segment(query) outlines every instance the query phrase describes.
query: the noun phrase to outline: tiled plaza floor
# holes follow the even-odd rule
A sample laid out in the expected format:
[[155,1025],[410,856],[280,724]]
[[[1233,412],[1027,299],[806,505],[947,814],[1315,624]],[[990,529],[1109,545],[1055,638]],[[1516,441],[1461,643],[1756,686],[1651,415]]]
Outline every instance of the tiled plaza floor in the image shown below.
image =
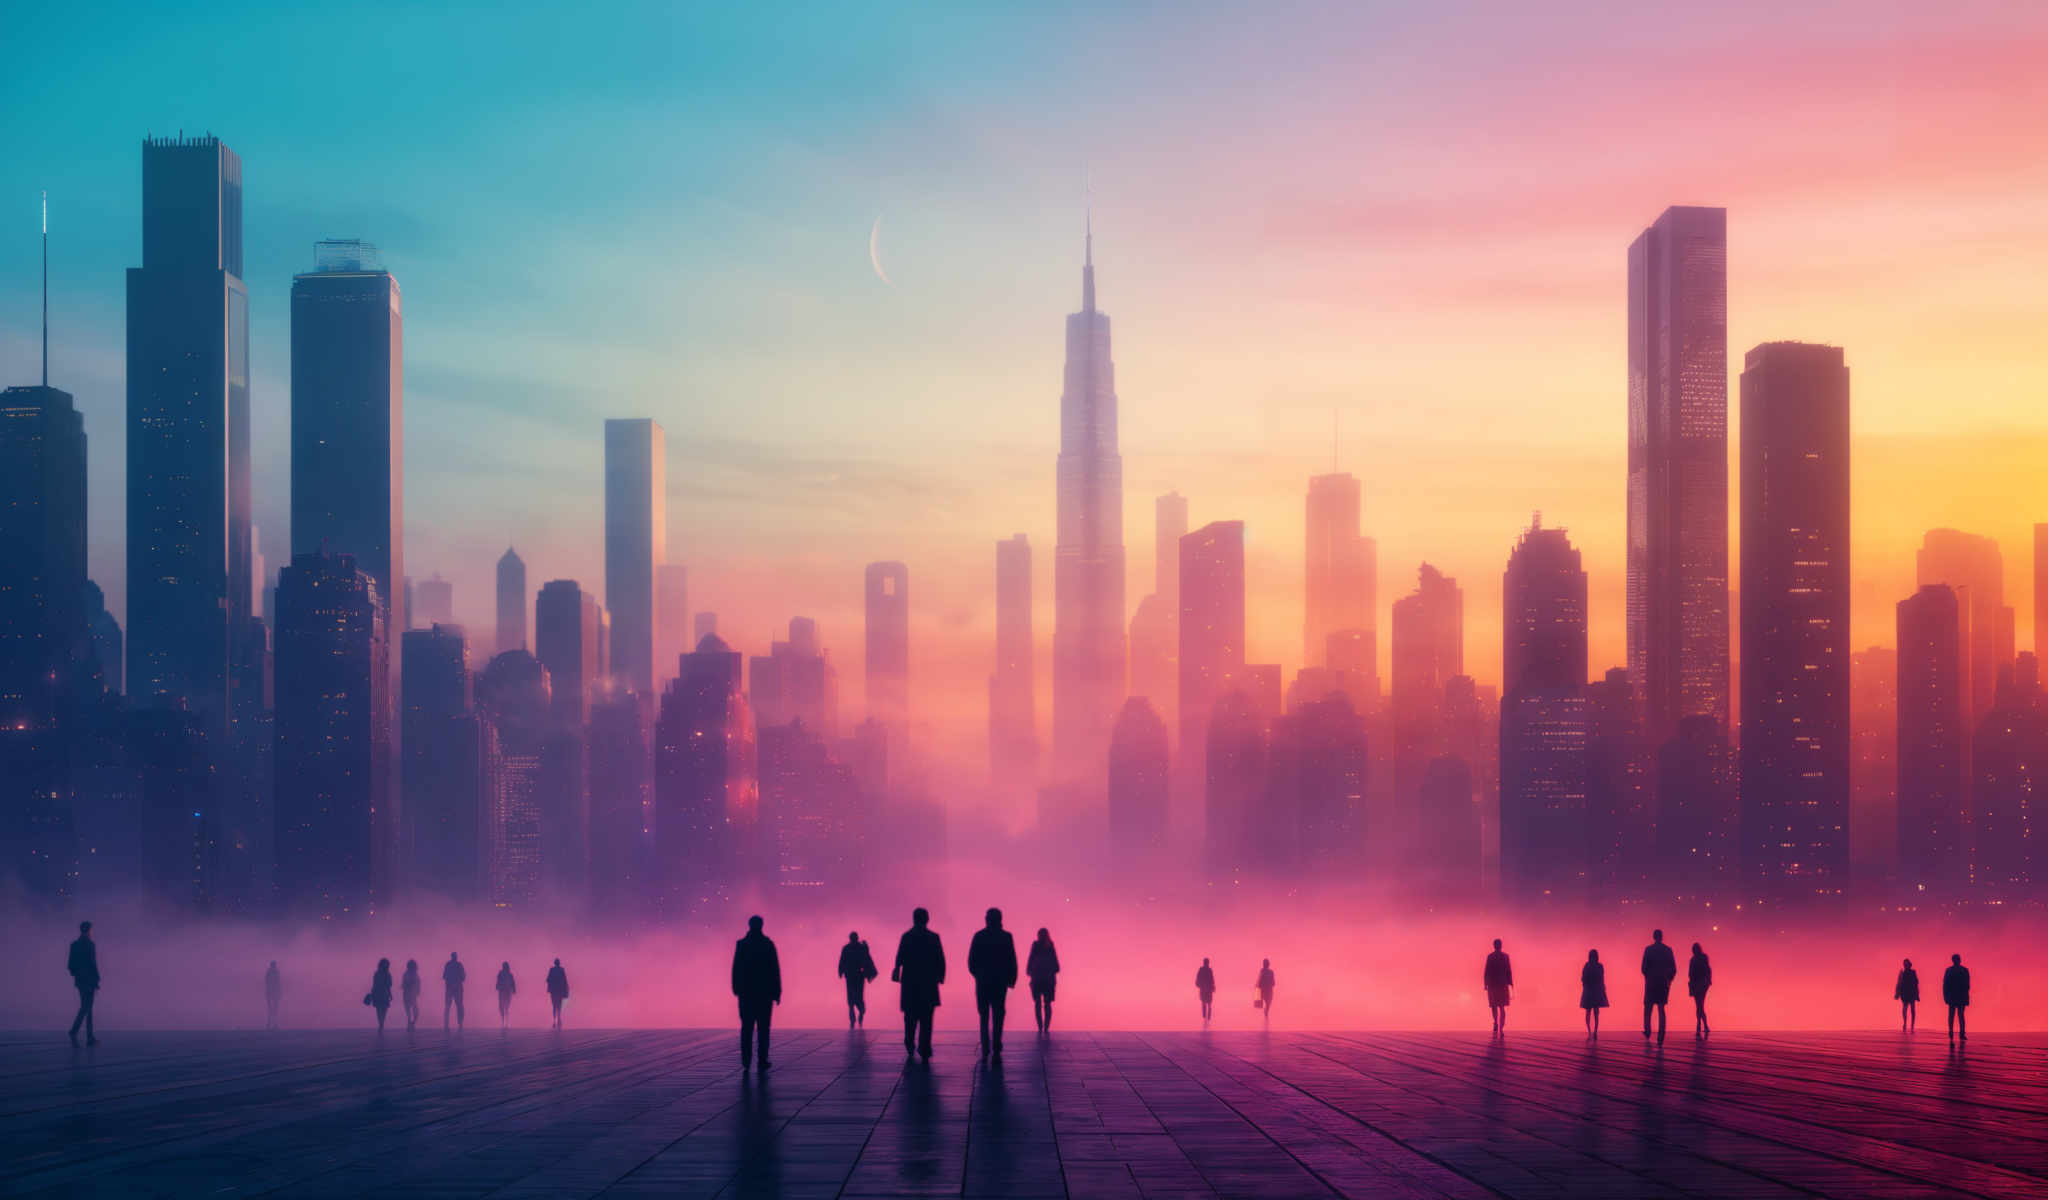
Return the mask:
[[2048,1037],[1983,1034],[1954,1054],[1942,1034],[1718,1035],[1707,1045],[1676,1035],[1660,1052],[1623,1027],[1592,1043],[1577,1035],[1254,1033],[1101,1034],[1067,1030],[1040,1041],[1026,1025],[997,1069],[979,1065],[970,1033],[944,1032],[933,1064],[908,1066],[891,1031],[779,1031],[768,1077],[741,1077],[730,1031],[425,1032],[107,1033],[100,1048],[74,1052],[60,1034],[0,1034],[0,1193],[53,1195],[546,1196],[1298,1196],[1763,1197],[2048,1196]]

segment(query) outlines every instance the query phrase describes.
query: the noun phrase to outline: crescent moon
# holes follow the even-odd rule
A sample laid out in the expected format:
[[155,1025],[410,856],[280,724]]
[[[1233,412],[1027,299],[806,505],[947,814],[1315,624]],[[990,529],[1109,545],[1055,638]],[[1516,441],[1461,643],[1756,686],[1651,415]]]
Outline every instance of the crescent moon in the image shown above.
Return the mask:
[[871,264],[876,275],[884,284],[893,288],[893,284],[883,268],[879,254],[879,234],[882,218],[878,215],[871,230],[869,249]]

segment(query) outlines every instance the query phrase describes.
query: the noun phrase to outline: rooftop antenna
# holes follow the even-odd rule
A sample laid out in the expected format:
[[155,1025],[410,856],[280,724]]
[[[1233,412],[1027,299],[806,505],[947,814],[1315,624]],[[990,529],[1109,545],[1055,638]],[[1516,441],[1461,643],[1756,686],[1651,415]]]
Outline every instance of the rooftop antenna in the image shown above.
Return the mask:
[[49,316],[48,293],[48,248],[47,189],[41,193],[42,273],[42,386],[48,388],[48,338]]

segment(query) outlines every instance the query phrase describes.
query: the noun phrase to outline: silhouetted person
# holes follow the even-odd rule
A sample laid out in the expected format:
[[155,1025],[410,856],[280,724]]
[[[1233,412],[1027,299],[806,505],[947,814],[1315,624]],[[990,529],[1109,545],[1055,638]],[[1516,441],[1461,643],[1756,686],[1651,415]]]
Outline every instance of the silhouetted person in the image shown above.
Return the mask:
[[1652,943],[1644,949],[1640,969],[1644,980],[1644,1037],[1651,1037],[1653,1011],[1655,1018],[1655,1034],[1660,1044],[1666,1032],[1666,1010],[1671,985],[1677,974],[1675,955],[1663,939],[1663,930],[1654,930]]
[[1510,1005],[1513,980],[1510,959],[1503,951],[1501,939],[1493,939],[1493,951],[1484,959],[1483,982],[1492,1018],[1492,1032],[1497,1035],[1504,1032],[1506,1015],[1504,1010]]
[[450,1010],[454,1013],[455,1028],[461,1030],[464,1020],[464,987],[466,980],[466,967],[460,963],[455,952],[451,952],[448,961],[444,966],[442,974],[444,982],[444,1032],[448,1027]]
[[84,1027],[86,1034],[86,1045],[97,1045],[93,1022],[94,1003],[101,979],[97,963],[96,946],[91,937],[92,921],[82,921],[79,926],[80,936],[70,944],[67,967],[79,996],[79,1006],[69,1033],[70,1042],[77,1047],[80,1027]]
[[1017,982],[1019,970],[1013,935],[1002,927],[1000,909],[992,907],[986,911],[985,924],[971,939],[968,960],[968,970],[975,983],[976,1004],[980,1028],[980,1048],[983,1058],[1001,1055],[1007,993]]
[[562,1029],[562,1005],[570,993],[566,973],[559,958],[556,958],[546,977],[545,986],[551,1001],[553,1028],[557,1030]]
[[363,1002],[375,1010],[379,1034],[384,1031],[387,1014],[392,1002],[393,982],[388,958],[381,958],[373,974],[370,990]]
[[923,907],[913,910],[913,926],[900,937],[891,979],[900,985],[899,1003],[904,1017],[906,1053],[917,1054],[928,1062],[932,1053],[932,1024],[935,1010],[940,1004],[940,987],[945,980],[946,966],[942,944],[938,934],[928,928],[929,914]]
[[844,979],[849,1018],[849,1028],[864,1024],[866,1007],[865,986],[879,974],[867,944],[858,937],[857,930],[849,933],[849,942],[841,948],[838,965],[838,975]]
[[1029,951],[1025,972],[1029,982],[1038,1028],[1041,1033],[1049,1032],[1057,978],[1060,969],[1057,954],[1047,929],[1041,928]]
[[1262,959],[1262,966],[1255,985],[1260,997],[1258,1007],[1262,1009],[1266,1020],[1270,1021],[1276,978],[1270,964],[1270,959]]
[[1216,990],[1215,977],[1209,961],[1205,956],[1195,978],[1195,985],[1200,999],[1202,1018],[1205,1023],[1211,1019],[1213,997]]
[[1920,997],[1920,981],[1910,959],[1905,959],[1895,982],[1894,998],[1901,1003],[1902,1031],[1909,1031],[1917,1028],[1917,1007]]
[[415,1029],[419,1015],[419,997],[422,987],[422,982],[416,960],[409,959],[400,982],[400,994],[409,1032]]
[[1598,950],[1589,950],[1588,958],[1581,971],[1581,991],[1580,1006],[1584,1011],[1585,1026],[1590,1036],[1597,1036],[1600,1010],[1610,1005],[1605,982],[1605,969],[1599,958]]
[[501,963],[501,968],[496,977],[495,986],[498,999],[498,1009],[501,1020],[501,1029],[509,1027],[509,1010],[512,999],[517,989],[515,979],[507,961]]
[[1966,1010],[1970,1002],[1970,971],[1962,965],[1959,954],[1951,954],[1951,965],[1944,973],[1942,984],[1943,998],[1948,1010],[1949,1033],[1951,1040],[1967,1040],[1966,1021]]
[[265,974],[264,985],[266,1008],[266,1028],[270,1030],[278,1029],[282,995],[281,975],[276,960],[271,960]]
[[769,1052],[772,1011],[782,997],[782,983],[777,952],[773,942],[763,932],[764,919],[756,914],[748,919],[748,932],[736,942],[731,975],[732,991],[737,1000],[740,1019],[740,1052],[743,1072],[755,1060],[754,1049],[758,1042],[758,1071],[770,1070]]
[[1696,1008],[1696,1038],[1702,1038],[1711,1033],[1705,1006],[1706,995],[1712,984],[1712,970],[1708,957],[1698,942],[1692,944],[1691,956],[1688,963],[1688,993],[1694,1000]]

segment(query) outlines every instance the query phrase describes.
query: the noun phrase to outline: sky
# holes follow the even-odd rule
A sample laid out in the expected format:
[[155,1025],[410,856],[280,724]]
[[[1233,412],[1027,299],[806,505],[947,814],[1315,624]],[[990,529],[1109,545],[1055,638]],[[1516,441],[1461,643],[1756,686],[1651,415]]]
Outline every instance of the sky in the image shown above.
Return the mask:
[[816,616],[857,699],[862,564],[900,558],[912,569],[915,701],[964,732],[981,728],[992,648],[994,541],[1024,531],[1036,549],[1041,705],[1048,703],[1051,557],[1063,314],[1078,306],[1081,229],[1092,204],[1101,305],[1114,320],[1132,605],[1149,590],[1153,496],[1179,489],[1194,521],[1247,521],[1252,659],[1299,666],[1305,478],[1336,464],[1364,479],[1367,530],[1379,540],[1381,619],[1428,559],[1465,585],[1468,672],[1498,681],[1500,569],[1531,513],[1569,529],[1590,573],[1593,671],[1622,662],[1625,248],[1666,204],[1728,207],[1731,374],[1754,343],[1795,338],[1844,346],[1854,388],[1854,644],[1888,644],[1922,531],[1947,524],[1999,538],[2023,648],[2031,645],[2031,523],[2048,517],[2048,375],[2038,281],[2048,261],[2048,7],[2029,3],[1466,3],[926,6],[605,4],[579,14],[522,5],[41,5],[13,11],[0,126],[0,380],[37,379],[38,192],[51,192],[51,381],[78,396],[91,444],[91,570],[122,612],[123,273],[140,261],[140,143],[145,134],[215,132],[243,158],[260,547],[273,568],[288,554],[289,284],[326,236],[375,241],[403,290],[406,326],[406,558],[413,575],[453,578],[459,619],[490,629],[492,562],[516,545],[534,582],[573,577],[601,590],[602,419],[652,415],[668,429],[670,553],[738,649],[760,653],[792,614]]

